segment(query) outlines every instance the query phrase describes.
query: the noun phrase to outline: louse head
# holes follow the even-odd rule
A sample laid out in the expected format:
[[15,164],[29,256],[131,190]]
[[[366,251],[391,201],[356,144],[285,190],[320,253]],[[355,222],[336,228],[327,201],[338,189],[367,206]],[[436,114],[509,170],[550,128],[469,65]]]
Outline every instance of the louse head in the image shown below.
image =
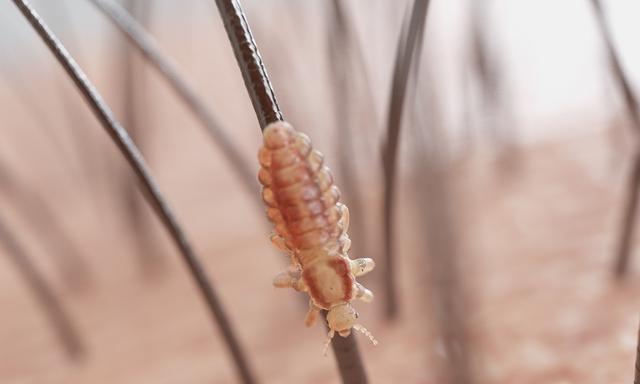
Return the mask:
[[330,309],[327,314],[327,321],[330,329],[340,334],[341,336],[346,337],[349,335],[351,329],[357,322],[359,315],[350,303],[344,303]]
[[377,345],[377,341],[369,331],[363,326],[357,322],[359,315],[356,310],[352,307],[350,303],[345,303],[331,308],[327,313],[327,321],[330,329],[327,340],[324,347],[323,354],[326,354],[329,345],[336,332],[343,337],[349,336],[352,328],[366,335],[373,344]]

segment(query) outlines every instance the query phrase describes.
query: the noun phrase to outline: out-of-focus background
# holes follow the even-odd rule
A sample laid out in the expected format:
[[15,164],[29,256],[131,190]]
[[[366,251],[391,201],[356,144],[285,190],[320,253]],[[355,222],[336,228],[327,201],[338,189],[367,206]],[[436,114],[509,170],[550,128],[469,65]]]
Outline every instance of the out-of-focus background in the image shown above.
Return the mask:
[[[619,383],[632,381],[639,318],[638,241],[632,241],[629,267],[624,278],[613,277],[636,135],[608,56],[591,0],[481,0],[431,1],[420,55],[411,71],[400,137],[393,254],[397,292],[397,314],[390,318],[386,310],[382,201],[383,193],[382,147],[385,137],[397,45],[413,1],[339,0],[347,32],[336,25],[335,1],[245,0],[243,5],[286,119],[311,137],[316,148],[322,151],[352,212],[353,257],[373,256],[378,267],[361,281],[377,295],[373,304],[356,303],[363,323],[381,343],[375,348],[358,334],[359,346],[371,383],[454,383],[456,366],[480,383]],[[130,169],[55,60],[10,1],[0,2],[0,275],[0,383],[225,383],[237,380],[224,344],[172,242],[138,191]],[[88,0],[33,0],[32,4],[65,44],[141,148],[170,203],[202,258],[261,383],[325,383],[339,381],[333,358],[321,355],[325,329],[304,327],[306,305],[298,293],[272,288],[272,278],[288,261],[268,243],[270,230],[259,199],[259,188],[247,189],[222,151],[166,82]],[[214,1],[134,0],[125,3],[172,59],[257,175],[257,151],[261,142],[259,127]],[[632,89],[640,80],[639,3],[609,0],[601,2],[613,44]],[[73,343],[65,344],[45,305],[48,301],[33,286],[34,277],[57,303]]]

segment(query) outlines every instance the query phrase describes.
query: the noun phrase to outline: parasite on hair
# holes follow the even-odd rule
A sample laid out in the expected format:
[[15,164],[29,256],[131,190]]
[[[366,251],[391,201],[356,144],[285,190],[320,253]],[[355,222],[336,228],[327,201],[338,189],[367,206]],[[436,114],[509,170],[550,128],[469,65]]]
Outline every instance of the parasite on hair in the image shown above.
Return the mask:
[[331,171],[324,163],[322,153],[314,149],[308,136],[295,130],[288,122],[279,121],[269,124],[264,131],[264,143],[259,152],[260,169],[258,177],[263,187],[262,196],[267,208],[267,216],[276,228],[270,239],[274,245],[291,256],[291,265],[274,278],[274,286],[281,288],[291,288],[308,294],[310,307],[305,320],[307,326],[314,325],[321,310],[327,310],[328,337],[324,350],[325,355],[330,341],[336,333],[346,338],[353,329],[363,333],[374,345],[378,343],[369,331],[358,323],[359,315],[351,303],[355,298],[370,303],[373,299],[373,293],[356,281],[356,277],[370,272],[375,266],[373,259],[365,258],[351,260],[348,255],[351,242],[347,233],[349,225],[349,212],[347,206],[339,202],[340,192],[334,183]]

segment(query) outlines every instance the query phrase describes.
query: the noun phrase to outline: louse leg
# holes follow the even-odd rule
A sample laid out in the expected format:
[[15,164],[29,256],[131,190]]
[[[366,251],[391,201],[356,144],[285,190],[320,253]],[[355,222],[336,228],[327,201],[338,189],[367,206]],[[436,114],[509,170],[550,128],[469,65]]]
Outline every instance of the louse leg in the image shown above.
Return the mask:
[[373,259],[369,258],[358,258],[360,259],[350,260],[350,269],[354,276],[360,276],[364,275],[374,269],[375,263]]
[[309,310],[305,318],[305,325],[308,327],[315,325],[316,321],[321,309],[314,304],[312,300],[310,300],[309,303]]
[[302,273],[299,267],[291,265],[288,269],[277,274],[273,281],[273,285],[278,288],[292,288],[298,291],[306,291],[307,289],[306,285],[301,277]]
[[374,297],[372,292],[359,283],[355,282],[354,285],[355,298],[356,298],[368,303],[372,301]]

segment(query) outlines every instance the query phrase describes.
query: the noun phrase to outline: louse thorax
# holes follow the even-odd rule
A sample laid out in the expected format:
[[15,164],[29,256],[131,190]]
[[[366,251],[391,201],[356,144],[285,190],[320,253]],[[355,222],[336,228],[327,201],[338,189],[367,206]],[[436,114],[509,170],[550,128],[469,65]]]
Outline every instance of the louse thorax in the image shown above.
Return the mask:
[[317,307],[328,310],[338,305],[350,302],[354,296],[354,289],[355,277],[350,271],[350,264],[347,258],[337,255],[324,255],[315,259],[308,264],[303,266],[302,271],[302,277],[308,289],[308,292]]
[[331,255],[335,254],[333,247],[320,246],[308,249],[298,250],[295,253],[296,256],[300,263],[304,267],[309,266],[313,263],[327,258]]

